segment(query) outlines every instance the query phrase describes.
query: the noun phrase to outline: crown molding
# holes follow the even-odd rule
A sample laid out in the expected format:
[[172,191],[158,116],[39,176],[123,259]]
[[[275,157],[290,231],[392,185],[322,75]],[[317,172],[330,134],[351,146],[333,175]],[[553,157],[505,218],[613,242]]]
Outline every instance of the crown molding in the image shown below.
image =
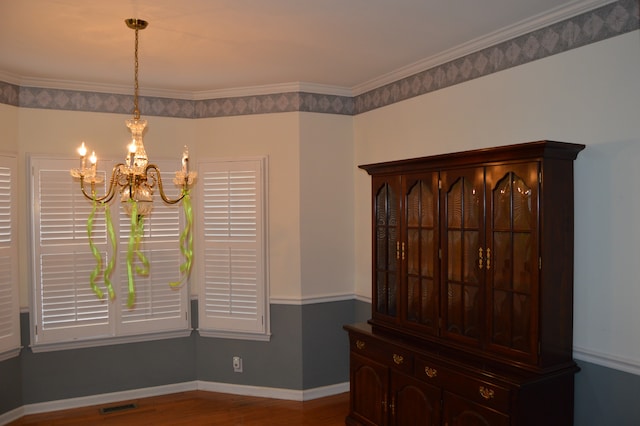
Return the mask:
[[474,39],[438,54],[408,65],[353,87],[351,92],[356,96],[411,76],[462,57],[542,28],[608,4],[617,2],[614,0],[575,0],[568,4],[518,22],[478,38]]
[[299,92],[307,92],[309,93],[351,97],[354,94],[350,88],[305,82],[294,82],[288,83],[257,86],[252,86],[241,88],[224,89],[207,91],[203,91],[192,93],[192,100],[198,100],[228,98],[249,96],[268,95],[280,93]]
[[[280,93],[299,92],[352,97],[353,93],[350,88],[303,82],[287,83],[205,91],[184,91],[153,88],[140,89],[140,96],[188,100],[205,100],[276,94]],[[101,84],[88,82],[26,77],[0,70],[0,81],[23,87],[34,87],[51,89],[126,95],[132,95],[132,85]]]

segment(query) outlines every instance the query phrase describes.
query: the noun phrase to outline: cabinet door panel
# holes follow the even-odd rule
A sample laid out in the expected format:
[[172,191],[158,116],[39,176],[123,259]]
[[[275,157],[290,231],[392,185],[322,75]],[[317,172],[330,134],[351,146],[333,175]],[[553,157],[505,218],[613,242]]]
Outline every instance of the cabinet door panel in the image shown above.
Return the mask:
[[397,373],[392,373],[392,379],[391,390],[393,394],[391,413],[392,424],[399,426],[432,426],[440,424],[440,412],[441,390],[434,386],[429,385],[414,378]]
[[538,162],[531,162],[491,167],[487,168],[487,183],[491,194],[487,209],[487,251],[487,287],[489,344],[494,350],[530,361],[535,359],[537,347],[537,316],[533,307],[537,306],[538,294],[538,226],[536,218],[538,214]]
[[509,426],[509,417],[504,414],[467,400],[463,398],[448,392],[444,392],[443,413],[444,424],[447,426]]
[[449,170],[441,172],[442,186],[441,201],[442,239],[444,273],[442,290],[446,296],[442,298],[442,315],[444,324],[443,335],[455,339],[478,345],[482,336],[482,313],[484,295],[482,291],[484,279],[484,210],[484,168],[474,168],[472,169]]
[[394,322],[397,316],[397,305],[399,293],[400,269],[400,199],[401,193],[399,176],[388,178],[373,178],[372,183],[375,216],[373,225],[374,229],[373,259],[376,259],[373,266],[374,272],[373,313],[375,317],[388,321]]
[[436,334],[438,329],[439,309],[439,292],[438,225],[438,172],[405,176],[404,191],[405,226],[403,230],[404,239],[402,249],[402,256],[405,261],[404,278],[401,301],[404,322],[408,325],[430,334]]
[[388,369],[386,366],[359,356],[352,353],[351,358],[351,413],[361,421],[366,421],[376,425],[383,425],[387,424],[387,396],[389,376]]

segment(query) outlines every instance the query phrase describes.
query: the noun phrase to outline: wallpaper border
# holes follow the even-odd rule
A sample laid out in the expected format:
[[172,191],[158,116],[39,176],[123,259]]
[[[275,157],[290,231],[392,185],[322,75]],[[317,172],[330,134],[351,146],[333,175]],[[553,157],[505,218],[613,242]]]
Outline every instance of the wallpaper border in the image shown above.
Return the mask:
[[[140,97],[140,110],[143,115],[182,118],[205,118],[300,111],[344,115],[355,115],[458,84],[636,30],[640,28],[639,0],[620,0],[579,15],[431,68],[353,97],[303,92],[292,92],[198,100],[175,99],[158,97]],[[129,114],[133,109],[133,96],[128,95],[34,87],[23,87],[0,81],[0,103],[21,107],[32,108]]]

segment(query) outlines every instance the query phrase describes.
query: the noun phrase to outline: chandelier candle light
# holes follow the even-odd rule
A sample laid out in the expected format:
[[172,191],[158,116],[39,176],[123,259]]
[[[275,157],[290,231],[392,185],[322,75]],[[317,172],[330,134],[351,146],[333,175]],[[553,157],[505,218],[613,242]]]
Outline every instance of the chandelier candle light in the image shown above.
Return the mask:
[[[140,118],[138,103],[138,32],[148,26],[148,22],[138,19],[126,19],[126,25],[135,31],[135,47],[134,104],[133,119],[125,120],[132,137],[124,163],[114,165],[106,193],[100,197],[96,193],[96,183],[102,183],[104,178],[97,173],[97,158],[94,151],[89,157],[87,166],[87,148],[84,143],[77,149],[80,156],[80,169],[71,169],[71,175],[80,180],[80,187],[83,195],[93,202],[93,209],[88,219],[87,228],[90,247],[97,264],[90,276],[90,287],[101,300],[105,295],[95,282],[102,269],[102,258],[91,237],[94,217],[98,206],[104,207],[108,238],[112,251],[111,258],[104,270],[104,282],[110,299],[115,299],[115,294],[110,277],[115,264],[116,239],[109,207],[109,203],[119,191],[123,208],[131,218],[131,231],[127,250],[128,298],[128,307],[133,307],[135,300],[134,271],[134,260],[138,260],[141,265],[136,265],[135,270],[139,275],[147,275],[149,271],[148,261],[140,249],[140,243],[143,235],[144,217],[151,213],[154,189],[157,188],[163,201],[168,204],[183,203],[186,224],[180,236],[180,248],[185,260],[180,269],[182,280],[170,283],[171,286],[179,286],[188,278],[192,264],[193,240],[191,231],[193,220],[189,189],[195,180],[197,173],[189,170],[189,154],[186,145],[182,155],[182,170],[175,172],[174,184],[182,188],[180,196],[171,200],[164,192],[160,171],[155,164],[149,163],[143,143],[143,133],[148,121]],[[89,192],[85,186],[89,183]]]

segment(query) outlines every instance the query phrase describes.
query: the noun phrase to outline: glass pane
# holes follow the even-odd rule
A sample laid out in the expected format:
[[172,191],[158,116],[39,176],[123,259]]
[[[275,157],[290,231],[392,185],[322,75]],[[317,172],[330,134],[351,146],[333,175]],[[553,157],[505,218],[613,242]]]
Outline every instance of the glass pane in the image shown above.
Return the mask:
[[510,174],[507,174],[496,186],[493,192],[493,227],[500,230],[511,229],[511,187]]
[[511,248],[511,232],[493,232],[493,251],[491,254],[491,261],[493,277],[493,284],[495,288],[506,289],[511,289],[513,280],[512,271]]
[[464,286],[464,326],[465,324],[464,335],[471,337],[479,337],[480,330],[479,323],[480,325],[479,316],[479,291],[478,287],[466,285],[468,286]]
[[435,219],[435,209],[436,197],[433,192],[431,186],[425,183],[421,184],[421,198],[422,202],[421,215],[421,225],[424,227],[434,227],[436,222]]
[[512,344],[513,348],[524,351],[530,351],[530,341],[528,337],[530,333],[530,326],[531,308],[530,297],[522,294],[516,294],[513,298],[513,339]]
[[462,216],[463,200],[463,181],[461,178],[451,187],[447,195],[447,224],[448,228],[461,228],[463,215]]
[[396,303],[397,281],[397,274],[389,274],[388,279],[388,306],[387,313],[392,316],[396,316]]
[[515,233],[513,237],[514,245],[513,247],[514,251],[513,255],[514,257],[514,273],[513,277],[514,283],[513,288],[518,291],[530,294],[532,289],[532,268],[535,268],[536,266],[531,258],[532,242],[532,238],[530,233]]
[[513,225],[516,230],[529,230],[533,228],[532,201],[532,191],[521,178],[514,174],[513,177]]
[[387,300],[386,296],[387,292],[387,276],[385,272],[378,272],[376,276],[376,284],[377,294],[376,292],[377,301],[376,310],[381,313],[386,313]]
[[388,242],[387,267],[389,271],[396,271],[397,265],[396,253],[398,246],[398,241],[397,232],[396,228],[392,227],[388,229],[388,236],[389,234]]
[[511,293],[506,291],[494,291],[493,294],[494,298],[493,303],[493,342],[500,345],[506,346],[510,346],[510,342],[511,338],[510,334],[511,316]]
[[453,333],[462,334],[463,328],[463,314],[462,291],[462,286],[458,284],[449,283],[448,288],[448,316],[447,331]]
[[408,298],[407,317],[409,321],[419,321],[420,310],[421,309],[420,304],[421,300],[420,283],[419,279],[415,277],[409,277],[408,282],[408,286],[407,290],[408,294]]
[[464,258],[462,262],[464,269],[464,281],[468,283],[479,283],[479,276],[478,274],[479,270],[478,266],[479,252],[479,231],[464,231]]
[[421,262],[422,268],[419,274],[424,277],[433,277],[434,273],[434,265],[433,265],[435,254],[436,249],[437,251],[436,243],[434,240],[434,230],[422,230],[421,235]]
[[461,281],[462,275],[461,276],[462,270],[462,231],[450,231],[448,233],[448,280]]
[[418,181],[410,190],[407,196],[407,225],[411,227],[415,227],[420,225],[420,206],[421,202],[420,198],[421,194],[421,187],[422,189],[421,181]]
[[437,289],[435,282],[431,279],[422,279],[422,323],[428,325],[434,326],[437,322],[437,301],[438,301],[436,288]]
[[420,252],[419,248],[421,247],[419,229],[408,229],[407,236],[406,259],[407,257],[407,270],[408,274],[421,274],[421,264],[419,256]]
[[467,179],[463,179],[463,191],[464,193],[463,197],[464,219],[464,226],[467,228],[478,228],[482,219],[480,215],[480,208],[482,200],[481,197],[482,191],[478,188],[472,186]]

